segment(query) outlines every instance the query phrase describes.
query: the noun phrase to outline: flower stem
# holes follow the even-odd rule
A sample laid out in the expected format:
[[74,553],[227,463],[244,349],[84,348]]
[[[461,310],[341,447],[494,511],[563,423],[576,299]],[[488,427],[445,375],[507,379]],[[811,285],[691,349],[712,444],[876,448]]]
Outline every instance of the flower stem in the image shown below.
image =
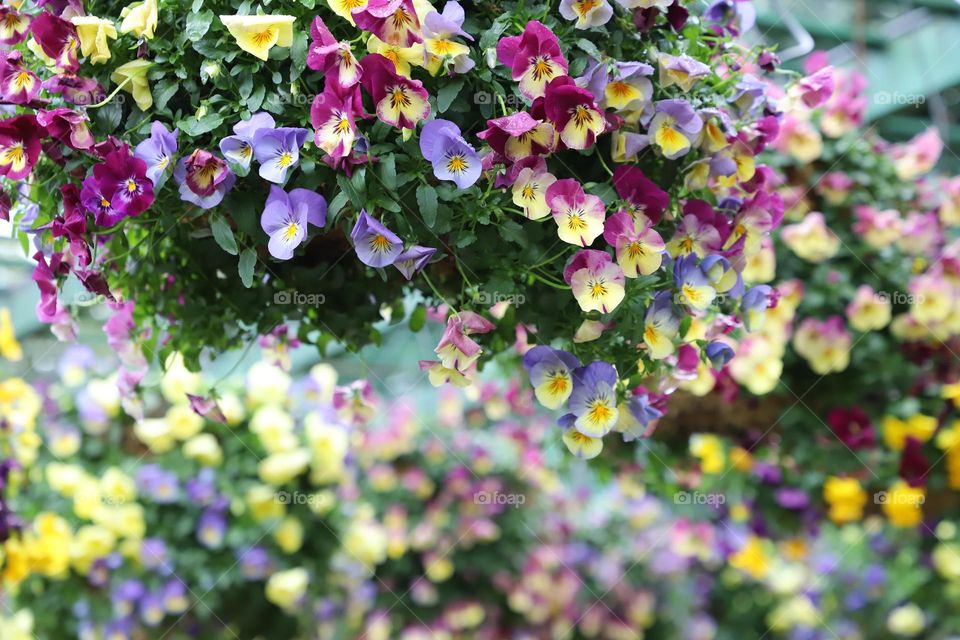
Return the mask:
[[99,108],[107,104],[129,83],[132,78],[129,76],[122,81],[105,99],[98,103],[88,106],[87,109],[94,109]]

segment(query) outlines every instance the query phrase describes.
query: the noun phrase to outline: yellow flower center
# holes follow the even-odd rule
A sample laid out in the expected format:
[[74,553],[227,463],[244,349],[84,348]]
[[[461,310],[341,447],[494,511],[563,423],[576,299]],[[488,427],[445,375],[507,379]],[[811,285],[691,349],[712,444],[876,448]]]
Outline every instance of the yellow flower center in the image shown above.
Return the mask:
[[606,284],[604,280],[598,280],[593,282],[589,285],[591,297],[595,299],[604,297],[608,294],[608,289]]
[[391,107],[394,109],[411,107],[412,101],[408,95],[404,86],[398,85],[390,89],[390,95]]
[[598,425],[607,423],[611,419],[613,414],[612,409],[607,402],[605,398],[600,398],[591,402],[588,410],[587,417],[590,422]]
[[278,157],[277,163],[280,168],[286,168],[292,165],[294,160],[293,155],[289,152],[285,151]]
[[571,231],[579,231],[585,229],[587,225],[583,218],[583,211],[568,212],[567,225]]
[[536,191],[537,185],[534,183],[529,183],[522,188],[521,193],[521,197],[526,200],[534,200],[536,196]]
[[19,165],[24,163],[25,157],[25,151],[23,143],[16,143],[10,147],[4,152],[3,157],[2,164],[12,164]]
[[273,27],[269,27],[263,31],[256,33],[252,36],[252,40],[255,45],[259,47],[266,46],[274,36]]
[[128,193],[134,193],[138,191],[138,186],[135,180],[131,178],[126,181],[126,186]]
[[283,239],[286,241],[290,241],[294,239],[299,232],[299,228],[296,222],[290,221],[284,230],[283,235]]
[[371,238],[370,243],[371,249],[376,252],[384,252],[388,250],[390,246],[390,242],[383,234],[377,234]]
[[21,90],[32,84],[32,76],[28,72],[24,71],[20,71],[15,78],[14,84],[17,90]]
[[447,163],[447,169],[452,173],[460,174],[468,168],[468,163],[462,154],[455,154],[450,156]]
[[572,111],[574,124],[579,129],[583,129],[593,121],[593,115],[590,109],[585,105],[577,105]]
[[584,16],[599,5],[599,0],[577,0],[574,4],[574,9],[580,16]]
[[530,61],[533,67],[533,76],[534,80],[539,81],[553,76],[553,69],[551,63],[551,58],[548,56],[537,56]]

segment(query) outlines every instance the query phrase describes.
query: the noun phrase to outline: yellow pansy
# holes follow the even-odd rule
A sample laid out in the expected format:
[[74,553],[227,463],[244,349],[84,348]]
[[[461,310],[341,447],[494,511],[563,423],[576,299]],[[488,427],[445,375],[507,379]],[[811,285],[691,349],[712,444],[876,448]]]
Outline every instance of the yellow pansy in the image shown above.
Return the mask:
[[153,63],[143,59],[137,59],[116,68],[110,78],[113,83],[124,84],[124,90],[131,93],[138,107],[143,111],[148,111],[153,104],[153,98],[146,75]]
[[752,535],[741,548],[729,557],[729,564],[734,568],[744,572],[756,579],[761,579],[769,572],[770,560],[762,539]]
[[856,478],[828,477],[823,486],[823,497],[829,505],[828,518],[838,524],[842,524],[859,520],[862,516],[863,510],[867,500],[867,495]]
[[352,16],[352,12],[367,6],[369,0],[328,0],[328,4],[333,12],[350,22],[350,24],[355,24]]
[[884,512],[891,524],[897,527],[906,528],[916,527],[922,520],[923,515],[922,506],[925,502],[926,490],[922,487],[913,487],[900,479],[886,492],[878,495]]
[[265,61],[268,59],[270,49],[275,46],[290,47],[293,39],[293,24],[295,20],[294,16],[276,15],[230,15],[219,17],[241,49]]
[[295,517],[289,516],[284,518],[275,530],[273,535],[275,540],[282,551],[287,554],[292,554],[297,552],[301,547],[303,542],[304,530],[302,523]]
[[424,48],[422,44],[416,43],[408,47],[401,47],[397,45],[385,43],[375,35],[371,35],[368,41],[367,46],[369,52],[379,54],[385,57],[393,63],[398,74],[407,77],[411,77],[411,66],[423,66],[424,60]]
[[295,568],[289,570],[273,573],[267,581],[265,592],[268,600],[279,607],[286,610],[293,610],[304,594],[309,582],[308,572],[302,568]]
[[184,443],[183,448],[183,452],[185,457],[195,460],[204,466],[215,467],[219,466],[223,460],[223,452],[215,436],[208,433],[201,433],[191,438]]
[[689,447],[691,454],[701,460],[701,472],[708,474],[714,474],[722,472],[725,466],[726,459],[722,442],[717,436],[709,434],[695,434],[690,437]]
[[117,39],[117,31],[113,22],[92,16],[75,16],[70,21],[75,25],[80,44],[82,55],[89,57],[91,64],[103,63],[111,57],[107,39]]
[[7,360],[16,362],[22,359],[23,355],[22,349],[15,336],[14,328],[9,309],[5,308],[0,308],[0,356]]
[[122,22],[120,29],[121,34],[131,32],[138,38],[152,39],[158,23],[158,9],[157,0],[145,0],[141,2],[136,2],[124,8],[121,13]]

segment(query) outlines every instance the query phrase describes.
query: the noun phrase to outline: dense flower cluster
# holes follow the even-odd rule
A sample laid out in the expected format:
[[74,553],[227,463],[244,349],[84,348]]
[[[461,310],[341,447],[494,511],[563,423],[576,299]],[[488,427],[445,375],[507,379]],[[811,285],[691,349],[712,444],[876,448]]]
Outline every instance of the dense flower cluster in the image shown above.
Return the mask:
[[[470,384],[485,360],[505,350],[516,331],[570,365],[567,378],[553,377],[552,407],[571,401],[567,444],[580,455],[597,455],[603,436],[615,426],[630,433],[646,429],[680,376],[727,359],[727,347],[714,339],[750,328],[776,300],[765,286],[748,291],[740,274],[782,219],[783,204],[757,156],[776,138],[781,123],[757,75],[774,67],[773,54],[727,45],[754,22],[749,2],[719,2],[694,15],[680,2],[563,2],[558,9],[528,7],[522,0],[466,9],[453,0],[436,7],[425,0],[305,3],[280,16],[222,2],[195,3],[184,16],[152,0],[132,3],[116,15],[100,4],[24,2],[9,10],[0,79],[8,114],[0,123],[0,169],[11,206],[5,208],[37,263],[35,278],[43,296],[38,315],[65,339],[73,335],[73,307],[61,291],[70,277],[110,303],[135,304],[135,335],[158,341],[165,356],[176,348],[195,369],[202,350],[217,351],[294,320],[301,341],[361,345],[379,340],[379,326],[418,304],[409,321],[420,326],[427,306],[444,306],[448,325],[434,362],[421,364],[435,383]],[[829,74],[818,73],[796,85],[807,105],[830,93]],[[324,300],[324,310],[276,303],[288,291]]]

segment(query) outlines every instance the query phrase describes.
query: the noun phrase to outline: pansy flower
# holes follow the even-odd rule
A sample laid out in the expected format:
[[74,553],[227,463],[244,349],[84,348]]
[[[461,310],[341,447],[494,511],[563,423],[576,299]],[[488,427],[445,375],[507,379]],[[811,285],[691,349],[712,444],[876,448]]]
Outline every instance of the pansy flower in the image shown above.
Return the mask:
[[307,189],[294,189],[288,193],[278,186],[272,184],[261,219],[261,227],[269,237],[268,250],[273,257],[283,261],[293,257],[294,250],[306,239],[308,223],[320,227],[325,226],[327,206],[325,199],[318,194]]
[[421,42],[420,25],[412,0],[369,0],[366,6],[352,11],[352,17],[357,27],[367,32],[372,33],[386,43],[407,47],[414,43]]
[[524,354],[523,365],[534,388],[534,392],[539,403],[543,406],[550,409],[558,409],[566,402],[573,390],[572,371],[580,367],[580,362],[574,355],[562,350],[557,350],[547,346],[540,345],[532,348]]
[[398,128],[414,129],[417,122],[426,120],[431,111],[427,93],[420,81],[405,78],[396,73],[394,65],[391,61],[379,54],[370,54],[363,59],[364,72],[361,80],[364,90],[371,95],[375,104],[378,118],[385,123]]
[[253,143],[254,154],[259,164],[259,175],[270,182],[281,184],[285,182],[289,169],[296,166],[299,161],[299,149],[305,142],[310,132],[304,128],[294,128],[283,127],[274,129],[261,128],[255,132]]
[[550,208],[558,225],[558,235],[562,240],[571,244],[587,247],[602,233],[605,216],[605,208],[602,200],[596,196],[586,194],[580,184],[575,179],[565,179],[556,181],[547,188],[545,196],[546,203]]
[[582,433],[575,428],[571,426],[576,419],[572,414],[568,414],[560,419],[557,424],[566,429],[562,437],[563,442],[571,453],[578,457],[585,459],[591,459],[596,457],[601,453],[603,446],[603,441],[599,438],[594,438]]
[[28,14],[18,12],[13,8],[5,6],[0,6],[0,44],[8,46],[17,44],[23,41],[29,32],[30,28],[31,18]]
[[226,194],[234,185],[236,177],[224,161],[205,150],[195,150],[189,157],[181,158],[176,167],[174,174],[175,179],[180,186],[179,191],[182,199],[205,209],[210,209],[220,204]]
[[291,47],[293,40],[293,24],[295,20],[294,16],[278,15],[221,15],[220,19],[234,38],[241,49],[265,61],[269,58],[269,50],[275,46],[284,47]]
[[158,121],[154,121],[151,125],[151,136],[140,143],[135,149],[134,155],[144,161],[147,166],[146,175],[154,185],[155,190],[159,189],[167,179],[169,170],[173,165],[178,147],[177,142],[178,128],[172,132],[168,131],[164,125]]
[[523,167],[512,185],[513,203],[522,208],[526,217],[532,220],[542,219],[552,211],[546,199],[547,189],[557,181],[556,177],[544,170],[539,170],[529,167]]
[[434,352],[440,357],[443,367],[465,373],[472,368],[482,352],[481,346],[471,339],[470,335],[488,333],[494,329],[495,325],[478,314],[470,311],[462,311],[449,317],[444,333]]
[[686,55],[674,56],[663,54],[658,59],[660,70],[660,79],[662,87],[679,86],[683,92],[689,92],[697,81],[710,74],[710,67],[705,64]]
[[545,89],[544,109],[546,116],[555,126],[563,143],[571,149],[587,149],[593,145],[597,137],[604,132],[606,125],[604,117],[595,103],[594,98],[587,90],[577,86],[568,76],[551,81]]
[[670,291],[660,291],[655,296],[644,317],[644,323],[643,340],[652,359],[657,360],[665,358],[674,352],[674,345],[673,340],[679,331],[680,319],[674,314]]
[[675,159],[684,155],[690,151],[693,143],[697,138],[703,126],[702,120],[686,100],[662,100],[655,104],[655,115],[650,125],[649,130],[650,139],[662,152],[668,159]]
[[734,298],[741,298],[744,286],[741,274],[728,259],[720,255],[713,254],[708,256],[701,262],[700,267],[717,293],[725,293]]
[[572,371],[573,389],[569,399],[570,412],[576,417],[574,426],[578,432],[593,438],[600,438],[610,431],[617,422],[619,415],[616,390],[617,378],[616,368],[606,362],[594,362]]
[[419,246],[413,246],[399,254],[393,264],[407,280],[411,280],[416,273],[423,269],[430,260],[437,253],[435,248]]
[[613,185],[619,197],[626,202],[627,206],[623,209],[634,217],[643,216],[653,224],[659,223],[664,210],[669,206],[670,200],[669,195],[654,182],[645,176],[639,167],[629,165],[617,167],[613,175]]
[[649,136],[645,134],[629,131],[622,129],[616,129],[611,134],[611,159],[617,163],[621,163],[634,162],[638,160],[640,152],[649,147]]
[[762,240],[781,223],[784,215],[784,203],[780,195],[775,193],[771,194],[761,190],[756,193],[752,199],[744,202],[733,222],[733,229],[723,248],[728,248],[741,238],[745,238],[743,253],[748,256],[757,254],[761,249]]
[[533,118],[529,113],[522,111],[507,116],[487,121],[488,128],[476,136],[485,140],[496,153],[512,162],[534,155],[549,155],[556,147],[556,131],[551,123]]
[[79,39],[82,55],[89,58],[91,64],[105,63],[111,56],[107,39],[117,39],[117,31],[113,22],[93,16],[76,16],[71,19]]
[[575,20],[576,29],[586,29],[603,25],[609,21],[613,14],[613,9],[607,0],[561,0],[559,10],[562,16],[569,20]]
[[0,120],[0,176],[4,176],[11,180],[19,180],[28,176],[40,156],[42,131],[39,127],[35,116],[26,114]]
[[128,5],[121,12],[122,23],[120,29],[120,33],[133,33],[137,38],[152,39],[158,23],[158,0],[145,0]]
[[604,226],[604,239],[616,249],[617,261],[623,270],[626,277],[635,278],[639,276],[652,274],[660,268],[665,250],[665,244],[658,232],[653,229],[649,220],[644,217],[635,217],[624,211],[620,211],[608,218]]
[[710,223],[701,219],[695,212],[688,202],[684,210],[684,217],[674,236],[667,244],[667,249],[672,257],[683,256],[695,253],[703,255],[719,250],[722,242],[720,232]]
[[648,64],[640,62],[603,62],[591,58],[583,75],[576,80],[578,85],[588,90],[595,98],[601,107],[608,107],[621,111],[634,111],[642,113],[647,109],[653,94],[652,82],[646,76],[653,74],[653,67]]
[[65,101],[78,105],[88,105],[97,103],[104,99],[106,95],[103,89],[96,80],[89,78],[84,78],[68,74],[60,74],[49,78],[43,81],[42,88],[52,94],[60,94]]
[[702,310],[708,308],[716,296],[716,291],[711,284],[708,277],[701,268],[700,261],[696,254],[690,254],[676,259],[674,266],[674,281],[679,293],[680,301],[696,309]]
[[143,111],[148,111],[153,104],[153,98],[146,75],[153,63],[144,59],[135,59],[116,68],[110,77],[111,81],[123,86],[125,91],[131,93],[137,106]]
[[49,135],[58,140],[72,149],[79,150],[89,149],[94,145],[95,139],[88,128],[88,119],[85,115],[66,108],[58,108],[48,111],[42,109],[37,111],[37,121],[40,126],[44,127]]
[[519,88],[522,94],[528,98],[533,99],[544,96],[547,84],[553,79],[566,75],[569,67],[556,37],[549,28],[537,21],[528,21],[522,35],[502,38],[497,45],[497,55],[500,62],[511,69],[512,79],[519,82]]
[[4,57],[0,57],[0,98],[9,103],[16,104],[26,104],[34,100],[42,87],[40,81],[34,73],[21,65],[21,54],[17,52],[11,52]]
[[[460,36],[473,42],[474,38],[463,30],[462,26],[465,16],[463,8],[455,0],[449,0],[445,3],[442,14],[434,10],[428,12],[423,21],[422,34],[424,38],[424,47],[427,55],[441,60],[446,58],[461,59],[469,55],[469,47],[453,40],[453,36]],[[458,69],[459,73],[465,72]]]
[[253,147],[254,135],[261,129],[274,129],[275,121],[269,113],[261,112],[252,115],[249,119],[240,121],[233,127],[234,135],[223,138],[220,142],[219,147],[226,160],[244,169],[248,169],[254,154]]
[[351,232],[351,237],[359,259],[365,264],[372,267],[379,268],[393,264],[403,251],[403,244],[400,238],[381,223],[368,214],[362,209]]
[[75,74],[79,68],[76,50],[79,45],[79,40],[76,29],[72,23],[48,12],[44,11],[34,18],[31,24],[31,33],[45,55],[52,59],[59,68]]
[[407,78],[411,77],[411,66],[423,66],[425,60],[423,44],[415,43],[405,47],[395,44],[385,43],[375,35],[371,35],[367,43],[367,48],[370,53],[382,55],[393,63],[397,73]]
[[337,15],[348,21],[351,25],[355,24],[352,14],[352,12],[366,7],[368,0],[327,0],[327,3],[332,11]]
[[462,137],[459,127],[451,121],[440,119],[429,121],[422,129],[420,139],[420,148],[424,158],[432,163],[435,176],[441,180],[450,180],[456,183],[459,188],[464,189],[474,184],[481,174],[481,162],[477,153]]
[[362,72],[362,68],[352,52],[350,43],[346,41],[337,41],[318,15],[311,26],[310,32],[312,39],[307,58],[307,66],[314,70],[323,72],[326,77],[333,77],[338,85],[344,87],[350,87],[357,84]]
[[623,271],[605,251],[581,250],[574,257],[564,270],[564,280],[570,286],[574,296],[583,311],[598,311],[602,313],[610,313],[621,303],[625,295],[624,287],[625,279]]
[[317,95],[311,107],[311,121],[315,129],[315,144],[336,160],[348,156],[353,148],[356,137],[356,117],[367,117],[363,111],[361,94],[357,85],[346,88],[335,82],[328,81],[325,85],[322,93]]
[[92,174],[83,181],[80,197],[84,208],[93,215],[95,224],[101,227],[112,227],[124,218],[123,214],[119,212],[112,206],[110,197],[112,194],[104,193],[103,188]]
[[740,312],[745,328],[749,331],[758,331],[762,329],[766,311],[771,304],[773,297],[774,291],[769,285],[759,285],[753,287],[744,294],[740,302]]
[[125,217],[135,217],[150,207],[154,200],[153,184],[146,176],[147,166],[144,161],[132,155],[128,147],[124,146],[106,155],[103,162],[94,166],[93,175],[100,187],[100,192],[108,196],[112,209]]

